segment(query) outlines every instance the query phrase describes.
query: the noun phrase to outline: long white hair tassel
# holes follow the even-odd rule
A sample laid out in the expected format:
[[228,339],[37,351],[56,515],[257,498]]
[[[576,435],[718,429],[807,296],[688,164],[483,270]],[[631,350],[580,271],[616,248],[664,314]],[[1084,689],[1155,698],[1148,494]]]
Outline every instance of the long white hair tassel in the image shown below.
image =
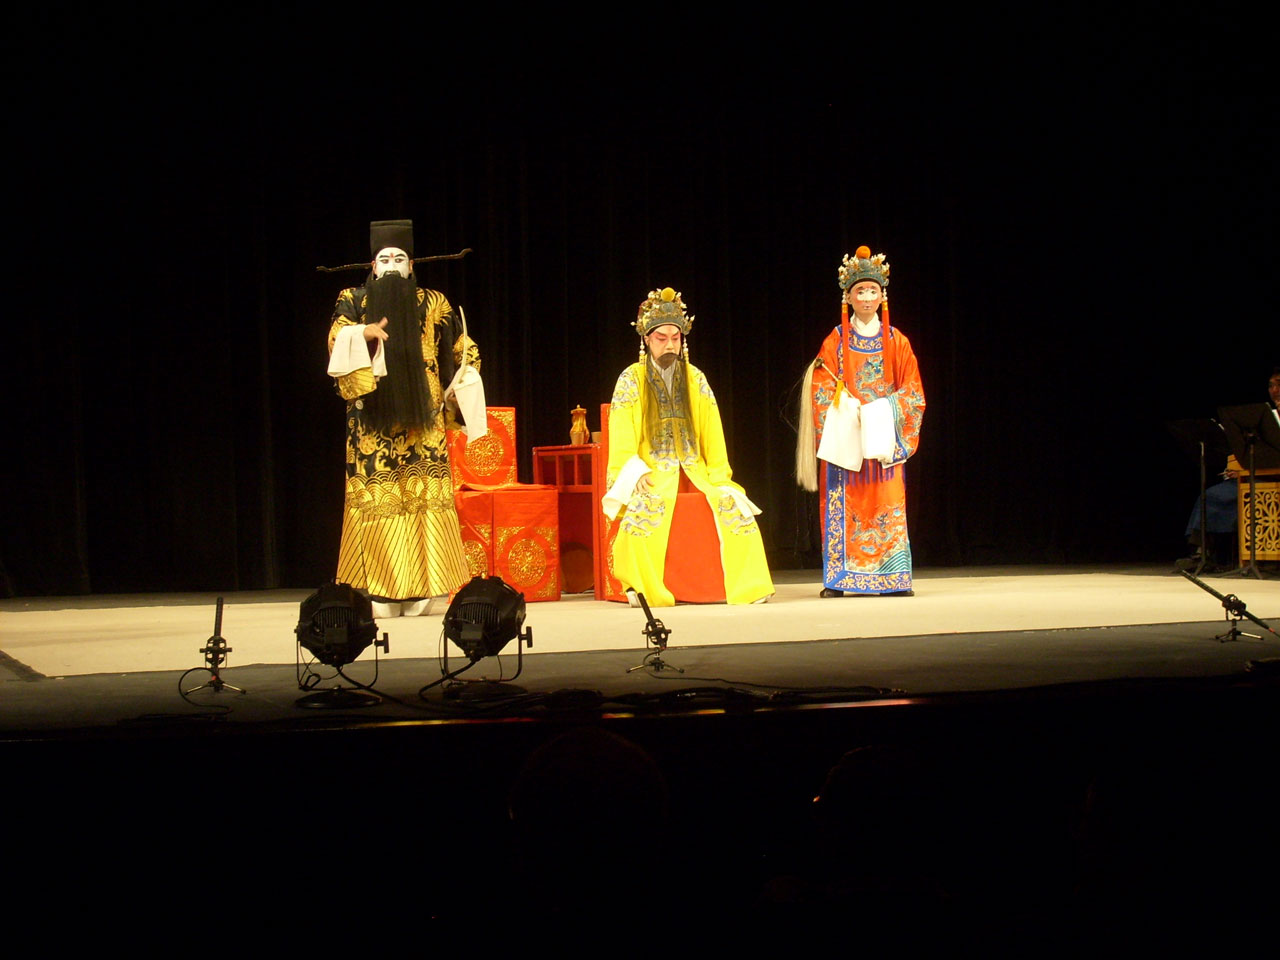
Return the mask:
[[816,447],[811,390],[813,373],[816,363],[816,359],[807,366],[802,382],[799,409],[799,422],[797,427],[796,462],[796,481],[801,488],[810,492],[817,492],[818,485]]

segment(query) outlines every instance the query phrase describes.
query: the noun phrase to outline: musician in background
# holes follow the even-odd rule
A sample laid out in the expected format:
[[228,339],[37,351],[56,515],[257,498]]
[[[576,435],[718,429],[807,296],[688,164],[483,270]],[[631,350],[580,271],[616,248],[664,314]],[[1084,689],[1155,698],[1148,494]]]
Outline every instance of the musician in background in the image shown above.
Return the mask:
[[[1234,569],[1237,525],[1238,479],[1241,471],[1234,457],[1229,457],[1222,479],[1205,490],[1205,521],[1207,536],[1202,536],[1200,528],[1201,510],[1199,500],[1194,504],[1186,529],[1187,540],[1196,549],[1190,556],[1178,561],[1176,565],[1179,569],[1192,569],[1200,564],[1201,557],[1204,556],[1204,572],[1220,572]],[[1270,405],[1280,411],[1280,365],[1273,369],[1267,385]]]

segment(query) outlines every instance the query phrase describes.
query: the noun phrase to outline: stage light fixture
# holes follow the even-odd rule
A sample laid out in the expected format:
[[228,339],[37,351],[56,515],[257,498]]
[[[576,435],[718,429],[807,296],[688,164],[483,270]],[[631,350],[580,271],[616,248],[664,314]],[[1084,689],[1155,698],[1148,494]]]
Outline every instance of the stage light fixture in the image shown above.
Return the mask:
[[[385,633],[381,641],[377,641],[377,626],[372,613],[372,603],[368,594],[345,583],[333,582],[322,586],[301,603],[295,634],[299,648],[305,648],[320,663],[335,668],[342,676],[342,667],[356,660],[371,643],[387,652],[390,646]],[[306,695],[295,702],[300,706],[345,708],[379,703],[381,699],[372,693],[340,687]],[[305,690],[319,682],[319,677],[307,667],[305,672],[299,655],[297,663],[299,687]]]
[[458,591],[444,616],[444,635],[464,652],[472,663],[485,657],[498,655],[510,640],[517,639],[518,652],[522,643],[532,646],[532,629],[528,628],[521,632],[525,617],[525,601],[523,595],[508,585],[497,575],[487,578],[475,577]]

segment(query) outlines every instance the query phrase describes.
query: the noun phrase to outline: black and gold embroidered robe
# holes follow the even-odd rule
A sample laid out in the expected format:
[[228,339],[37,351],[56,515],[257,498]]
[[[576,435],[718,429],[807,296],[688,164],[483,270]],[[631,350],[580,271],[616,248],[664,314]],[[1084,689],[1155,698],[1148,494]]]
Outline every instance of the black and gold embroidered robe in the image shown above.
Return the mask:
[[[377,431],[365,421],[362,398],[377,388],[371,368],[364,368],[334,379],[339,393],[347,402],[346,491],[337,579],[368,591],[376,601],[411,601],[453,592],[469,578],[462,544],[446,444],[446,417],[442,410],[426,429]],[[466,353],[469,364],[479,367],[478,349],[462,332],[462,326],[443,293],[418,288],[417,296],[422,335],[423,370],[434,410],[441,410],[443,392]],[[335,307],[328,339],[330,352],[341,327],[365,323],[365,287],[343,290]]]

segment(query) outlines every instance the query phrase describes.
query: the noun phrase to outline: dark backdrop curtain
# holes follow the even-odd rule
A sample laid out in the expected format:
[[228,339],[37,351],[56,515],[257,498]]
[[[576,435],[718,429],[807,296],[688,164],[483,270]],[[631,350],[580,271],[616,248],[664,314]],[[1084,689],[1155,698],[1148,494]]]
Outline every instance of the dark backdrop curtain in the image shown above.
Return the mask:
[[[19,97],[10,126],[24,133],[8,193],[12,457],[6,476],[0,588],[6,595],[309,587],[333,575],[343,483],[343,407],[325,375],[325,337],[336,292],[363,279],[313,269],[366,258],[369,219],[413,217],[419,254],[475,249],[463,262],[424,267],[419,278],[462,306],[481,351],[489,402],[518,408],[521,479],[530,480],[529,447],[567,442],[571,407],[587,406],[592,427],[620,369],[635,358],[634,309],[652,287],[676,286],[697,316],[689,348],[717,392],[736,476],[765,511],[761,526],[775,566],[817,565],[816,505],[791,480],[797,379],[838,316],[837,265],[859,243],[889,254],[893,318],[917,351],[928,401],[920,450],[907,469],[910,525],[917,565],[1170,560],[1179,553],[1197,474],[1162,428],[1170,417],[1211,415],[1217,404],[1260,401],[1280,344],[1268,306],[1275,216],[1274,85],[1260,62],[1219,49],[1195,62],[1162,45],[1092,50],[1086,69],[1062,49],[1046,66],[1040,48],[915,64],[867,93],[817,80],[797,92],[775,86],[562,84],[529,69],[450,86],[423,76],[392,110],[375,104],[363,85],[334,89],[302,66],[331,63],[332,50],[243,48],[241,63],[171,51],[148,58],[107,56],[84,26],[47,44],[82,64],[73,99]],[[10,88],[30,91],[42,48],[22,47],[5,64]]]

